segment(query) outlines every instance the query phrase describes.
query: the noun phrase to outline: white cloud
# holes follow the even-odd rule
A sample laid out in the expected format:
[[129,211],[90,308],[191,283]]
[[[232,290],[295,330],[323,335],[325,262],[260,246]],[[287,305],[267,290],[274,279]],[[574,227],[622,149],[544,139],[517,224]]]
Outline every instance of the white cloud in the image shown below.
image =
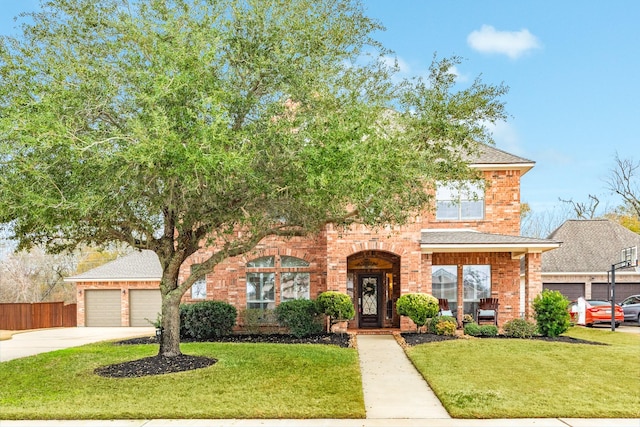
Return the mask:
[[519,31],[498,31],[493,26],[487,25],[483,25],[480,30],[473,31],[468,35],[467,40],[470,47],[482,53],[491,53],[504,54],[512,59],[516,59],[529,51],[542,47],[537,37],[530,33],[526,28]]

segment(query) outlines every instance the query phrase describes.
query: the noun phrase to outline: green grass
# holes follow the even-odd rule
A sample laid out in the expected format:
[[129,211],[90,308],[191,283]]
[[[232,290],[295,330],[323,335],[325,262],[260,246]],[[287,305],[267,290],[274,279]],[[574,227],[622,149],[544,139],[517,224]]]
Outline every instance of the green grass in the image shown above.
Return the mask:
[[166,375],[118,379],[100,377],[92,372],[98,367],[157,354],[157,345],[116,346],[109,343],[99,343],[0,363],[0,419],[101,419],[194,418],[364,418],[365,414],[357,350],[324,345],[232,344],[226,343],[186,343],[181,345],[182,353],[217,358],[218,362],[208,368]]
[[453,418],[519,418],[526,417],[635,418],[640,416],[640,335],[576,327],[571,329],[566,335],[609,344],[605,346],[581,344],[554,343],[532,340],[476,339],[447,341],[416,346],[406,351]]

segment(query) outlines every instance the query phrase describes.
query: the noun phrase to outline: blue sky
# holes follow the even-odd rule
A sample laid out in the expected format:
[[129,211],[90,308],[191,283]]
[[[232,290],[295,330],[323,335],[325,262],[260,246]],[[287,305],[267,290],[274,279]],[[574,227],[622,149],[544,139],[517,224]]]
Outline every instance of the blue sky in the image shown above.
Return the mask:
[[[376,38],[396,53],[404,76],[425,75],[435,52],[440,58],[455,55],[464,58],[457,70],[460,88],[480,75],[485,83],[504,83],[511,89],[504,99],[510,119],[493,129],[497,147],[536,162],[536,167],[523,177],[521,199],[530,204],[535,212],[549,211],[563,205],[559,199],[587,202],[589,193],[601,198],[600,208],[616,206],[621,202],[607,191],[605,181],[614,165],[614,155],[640,161],[640,139],[636,130],[640,115],[640,84],[637,77],[640,66],[640,3],[636,0],[520,0],[516,1],[462,0],[363,0],[369,16],[376,18],[388,29]],[[0,34],[14,33],[12,17],[25,10],[35,10],[38,4],[37,0],[0,0]]]

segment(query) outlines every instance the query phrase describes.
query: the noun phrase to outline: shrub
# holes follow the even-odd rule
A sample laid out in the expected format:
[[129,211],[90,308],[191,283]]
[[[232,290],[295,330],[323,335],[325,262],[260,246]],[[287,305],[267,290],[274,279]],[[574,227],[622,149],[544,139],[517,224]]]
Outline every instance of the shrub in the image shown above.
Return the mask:
[[327,291],[320,294],[317,299],[318,308],[320,312],[329,317],[331,326],[336,323],[352,319],[355,315],[355,309],[350,297],[347,294],[335,291]]
[[323,327],[317,303],[313,300],[301,299],[282,302],[275,310],[275,314],[278,322],[289,329],[290,333],[298,338],[318,333],[322,331]]
[[440,316],[432,319],[432,324],[434,324],[435,333],[438,335],[443,335],[454,336],[457,328],[457,322],[453,317],[449,316]]
[[277,319],[274,310],[270,309],[248,308],[242,311],[240,315],[244,332],[251,333],[253,334],[262,332],[265,330],[264,326],[273,326],[277,324]]
[[408,317],[417,325],[418,332],[426,323],[427,319],[435,317],[439,310],[438,300],[434,297],[428,294],[420,293],[409,293],[401,296],[396,303],[397,313]]
[[503,325],[503,329],[504,335],[511,337],[518,338],[531,338],[536,332],[537,326],[535,323],[525,319],[513,319],[508,321]]
[[190,304],[184,304],[180,305],[180,334],[182,338],[191,338],[199,340],[205,340],[231,334],[232,329],[236,322],[237,312],[235,307],[225,302],[209,300]]
[[473,322],[468,322],[464,327],[464,334],[472,336],[480,336],[480,327],[477,323]]
[[568,311],[569,300],[558,291],[545,290],[534,298],[533,307],[535,313],[534,317],[536,321],[538,331],[542,336],[555,337],[567,331],[570,326],[570,314]]
[[479,331],[481,336],[493,337],[497,336],[498,332],[498,328],[494,325],[482,325],[480,326],[479,327]]

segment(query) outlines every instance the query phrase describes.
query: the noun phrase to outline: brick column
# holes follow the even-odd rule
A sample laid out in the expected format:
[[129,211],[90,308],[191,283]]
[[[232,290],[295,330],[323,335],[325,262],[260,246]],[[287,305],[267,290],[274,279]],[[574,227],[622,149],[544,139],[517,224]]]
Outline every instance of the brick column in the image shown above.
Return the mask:
[[525,281],[525,317],[529,319],[532,318],[534,313],[532,304],[535,297],[542,292],[541,265],[541,253],[529,253],[525,255],[524,277]]

